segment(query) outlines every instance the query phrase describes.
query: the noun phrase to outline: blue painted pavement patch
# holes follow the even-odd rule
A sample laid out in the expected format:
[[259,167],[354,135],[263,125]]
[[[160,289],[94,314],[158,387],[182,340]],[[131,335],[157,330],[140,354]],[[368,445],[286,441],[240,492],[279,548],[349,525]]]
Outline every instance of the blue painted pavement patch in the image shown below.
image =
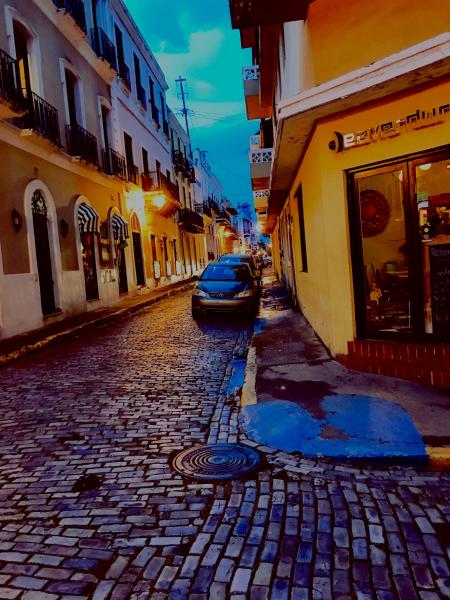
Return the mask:
[[412,458],[425,462],[427,458],[425,446],[408,413],[400,406],[384,399],[357,395],[334,395],[325,397],[319,402],[325,417],[321,419],[317,418],[294,402],[286,401],[274,401],[247,406],[242,409],[240,417],[241,425],[249,439],[289,452],[297,451],[307,457],[358,458]]
[[245,371],[247,362],[246,359],[233,359],[231,363],[232,367],[232,373],[228,384],[226,390],[226,394],[233,394],[237,392],[235,391],[243,386],[245,378]]

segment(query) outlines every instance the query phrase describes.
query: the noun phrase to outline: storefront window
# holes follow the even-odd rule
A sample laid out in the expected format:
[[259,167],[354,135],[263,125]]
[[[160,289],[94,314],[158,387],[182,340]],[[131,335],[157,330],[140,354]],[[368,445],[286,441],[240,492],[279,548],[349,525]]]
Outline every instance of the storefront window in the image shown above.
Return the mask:
[[404,197],[403,182],[406,176],[406,169],[393,167],[370,174],[360,174],[357,179],[357,185],[364,271],[366,326],[368,333],[384,332],[389,333],[409,333],[411,329],[411,309],[407,244],[405,228]]
[[434,334],[446,339],[450,339],[450,160],[442,160],[437,162],[424,162],[415,167],[415,199],[419,216],[418,221],[420,237],[423,268],[423,299],[425,326],[425,333]]

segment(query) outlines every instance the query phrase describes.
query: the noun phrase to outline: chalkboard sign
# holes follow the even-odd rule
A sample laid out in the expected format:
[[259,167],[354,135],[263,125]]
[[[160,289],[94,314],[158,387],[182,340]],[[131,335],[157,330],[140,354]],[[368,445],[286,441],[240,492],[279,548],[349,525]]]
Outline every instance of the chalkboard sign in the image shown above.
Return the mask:
[[433,323],[433,330],[434,334],[443,339],[450,340],[450,244],[440,244],[429,247],[431,292]]

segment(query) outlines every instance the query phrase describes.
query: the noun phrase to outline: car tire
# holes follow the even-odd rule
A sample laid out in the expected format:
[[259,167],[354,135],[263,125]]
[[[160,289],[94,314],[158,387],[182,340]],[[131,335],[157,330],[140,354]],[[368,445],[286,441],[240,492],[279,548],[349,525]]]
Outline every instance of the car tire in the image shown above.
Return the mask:
[[197,309],[192,308],[192,317],[195,321],[196,320],[200,319],[201,314],[199,310]]

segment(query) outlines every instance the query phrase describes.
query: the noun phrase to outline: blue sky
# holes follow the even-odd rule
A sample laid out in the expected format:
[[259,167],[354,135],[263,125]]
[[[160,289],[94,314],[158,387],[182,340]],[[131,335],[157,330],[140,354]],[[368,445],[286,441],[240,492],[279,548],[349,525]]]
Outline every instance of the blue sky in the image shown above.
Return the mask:
[[252,64],[250,51],[241,49],[239,33],[231,29],[228,5],[228,0],[189,0],[124,0],[127,6],[162,68],[170,88],[167,95],[168,103],[175,112],[181,105],[174,80],[181,75],[187,79],[189,109],[193,111],[190,122],[192,146],[208,151],[207,157],[214,171],[224,186],[227,197],[235,204],[246,201],[252,203],[252,194],[249,176],[248,149],[248,137],[258,129],[258,123],[246,121],[242,79],[242,67]]

